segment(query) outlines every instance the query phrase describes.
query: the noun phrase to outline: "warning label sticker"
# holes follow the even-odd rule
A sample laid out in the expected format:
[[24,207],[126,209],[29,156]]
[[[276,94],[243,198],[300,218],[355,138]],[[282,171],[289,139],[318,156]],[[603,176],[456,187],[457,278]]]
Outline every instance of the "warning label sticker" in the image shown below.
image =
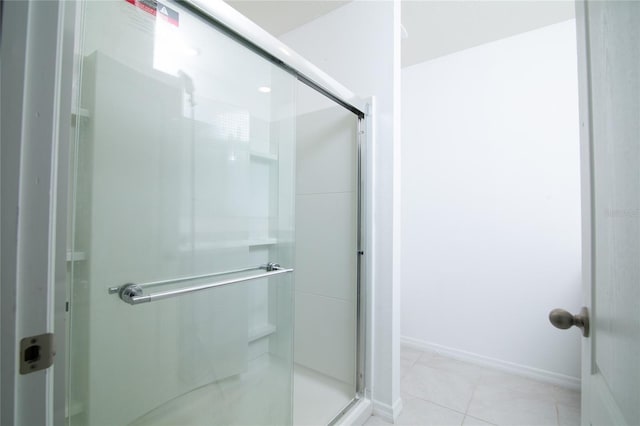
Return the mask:
[[162,19],[175,26],[179,26],[179,13],[175,10],[169,7],[158,1],[154,0],[124,0],[127,2],[152,15],[157,18]]

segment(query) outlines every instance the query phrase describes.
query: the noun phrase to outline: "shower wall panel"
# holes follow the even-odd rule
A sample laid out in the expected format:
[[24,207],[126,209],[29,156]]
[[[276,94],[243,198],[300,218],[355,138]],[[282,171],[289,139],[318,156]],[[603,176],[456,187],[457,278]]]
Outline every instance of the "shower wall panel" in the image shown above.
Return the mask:
[[[301,112],[297,117],[296,234],[296,304],[294,356],[296,364],[312,370],[336,381],[341,392],[350,389],[343,397],[341,404],[345,405],[355,396],[357,324],[357,155],[357,116],[301,84],[298,88],[298,107]],[[339,404],[329,416],[328,421],[342,409]]]

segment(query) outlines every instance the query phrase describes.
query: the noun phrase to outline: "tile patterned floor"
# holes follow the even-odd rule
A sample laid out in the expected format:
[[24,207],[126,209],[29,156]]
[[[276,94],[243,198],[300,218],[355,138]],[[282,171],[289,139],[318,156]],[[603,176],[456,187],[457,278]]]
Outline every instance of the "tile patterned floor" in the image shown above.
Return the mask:
[[[575,391],[459,361],[433,353],[422,352],[403,346],[401,350],[401,395],[403,399],[403,411],[395,424],[409,426],[458,426],[487,425],[510,426],[576,426],[580,424],[580,393]],[[364,426],[378,426],[391,424],[378,417],[372,416]]]

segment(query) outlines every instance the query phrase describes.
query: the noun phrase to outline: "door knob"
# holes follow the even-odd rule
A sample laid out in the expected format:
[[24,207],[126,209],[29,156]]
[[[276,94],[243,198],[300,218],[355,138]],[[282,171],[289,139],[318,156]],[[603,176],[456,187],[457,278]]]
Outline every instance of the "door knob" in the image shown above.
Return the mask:
[[573,315],[569,312],[563,309],[553,309],[549,314],[549,320],[556,328],[563,329],[567,329],[573,326],[580,328],[584,337],[589,337],[589,317],[587,308],[583,307],[579,314]]

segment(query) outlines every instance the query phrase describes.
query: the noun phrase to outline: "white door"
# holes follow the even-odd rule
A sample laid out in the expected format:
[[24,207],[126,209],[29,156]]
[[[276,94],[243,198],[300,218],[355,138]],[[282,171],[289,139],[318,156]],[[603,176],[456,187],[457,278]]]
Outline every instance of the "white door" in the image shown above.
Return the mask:
[[581,137],[583,182],[583,233],[585,300],[590,312],[591,334],[583,343],[582,391],[582,423],[597,425],[640,425],[640,156],[640,2],[614,1],[589,1],[577,4],[578,39],[580,50]]

